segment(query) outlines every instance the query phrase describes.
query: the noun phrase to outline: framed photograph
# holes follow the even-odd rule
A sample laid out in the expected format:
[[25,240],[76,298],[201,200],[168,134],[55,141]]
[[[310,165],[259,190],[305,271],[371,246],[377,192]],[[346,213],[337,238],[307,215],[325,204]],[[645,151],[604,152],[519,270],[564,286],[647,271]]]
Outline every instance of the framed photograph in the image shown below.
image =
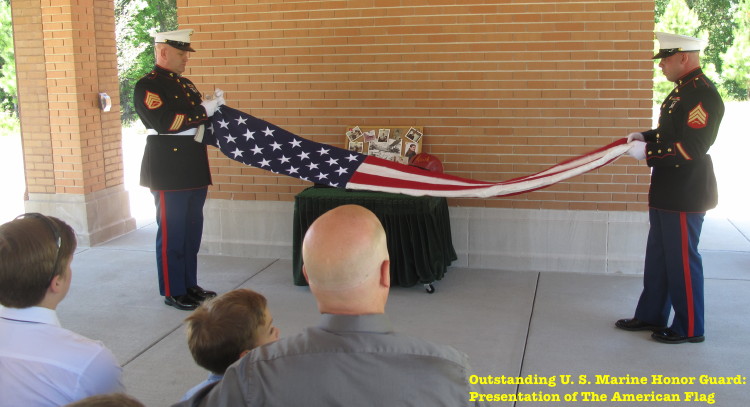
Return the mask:
[[365,142],[373,142],[377,140],[376,133],[374,129],[373,129],[366,131],[363,133]]
[[422,136],[422,132],[419,130],[413,127],[412,127],[406,132],[408,133],[404,136],[409,140],[414,142],[418,142],[421,140]]
[[404,142],[403,151],[404,153],[402,154],[407,160],[419,153],[419,147],[418,143],[412,142]]
[[346,132],[345,144],[349,150],[386,159],[390,161],[408,164],[409,158],[421,152],[422,152],[423,131],[421,126],[350,126]]
[[349,141],[352,142],[362,137],[363,133],[359,127],[358,126],[354,126],[354,127],[348,129],[346,133],[346,135]]
[[353,151],[358,153],[362,153],[363,151],[364,144],[362,141],[356,142],[352,142],[351,140],[348,144],[348,149],[349,151]]

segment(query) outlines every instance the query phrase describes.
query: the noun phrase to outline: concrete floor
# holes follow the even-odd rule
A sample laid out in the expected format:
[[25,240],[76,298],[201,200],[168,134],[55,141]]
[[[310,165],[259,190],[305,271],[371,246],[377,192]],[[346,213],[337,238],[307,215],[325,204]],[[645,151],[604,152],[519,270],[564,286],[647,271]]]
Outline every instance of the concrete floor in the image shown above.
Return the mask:
[[[750,377],[750,352],[746,346],[750,331],[750,222],[708,217],[701,245],[705,261],[707,341],[700,344],[664,345],[651,340],[648,332],[624,332],[613,327],[616,319],[631,316],[641,288],[641,278],[636,276],[567,273],[505,272],[500,264],[496,270],[451,268],[444,279],[435,284],[436,294],[427,295],[421,287],[393,288],[387,310],[397,330],[440,343],[449,344],[467,353],[477,376],[534,376],[557,379],[556,385],[487,385],[484,391],[495,394],[536,393],[578,396],[576,406],[651,406],[658,405],[703,406],[707,402],[684,402],[685,392],[715,395],[716,406],[747,406],[749,385],[701,385],[654,385],[651,375],[698,378],[702,375]],[[128,392],[149,406],[167,406],[179,399],[185,391],[205,378],[206,372],[194,364],[186,345],[182,321],[189,313],[165,306],[156,289],[154,249],[155,224],[145,221],[138,230],[100,246],[80,249],[73,263],[74,277],[71,291],[58,310],[63,326],[87,336],[104,341],[123,365]],[[291,260],[253,259],[200,255],[200,285],[221,292],[240,287],[253,289],[265,295],[282,336],[317,322],[318,315],[315,303],[307,288],[292,286]],[[581,391],[612,397],[616,392],[629,394],[678,393],[683,401],[679,404],[646,402],[610,403],[583,400]],[[648,384],[596,385],[596,375],[648,377]],[[563,403],[537,402],[495,402],[494,406],[557,406]],[[583,374],[592,383],[560,385],[561,375],[571,375],[575,384]]]

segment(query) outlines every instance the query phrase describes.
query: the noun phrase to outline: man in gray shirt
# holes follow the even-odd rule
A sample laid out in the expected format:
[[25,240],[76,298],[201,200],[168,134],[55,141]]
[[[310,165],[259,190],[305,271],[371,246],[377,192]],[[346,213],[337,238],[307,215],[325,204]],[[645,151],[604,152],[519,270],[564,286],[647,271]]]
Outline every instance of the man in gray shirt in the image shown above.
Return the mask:
[[320,325],[306,329],[301,333],[255,349],[228,368],[222,381],[196,394],[192,399],[174,406],[321,406],[443,406],[456,407],[482,404],[469,401],[471,391],[482,392],[468,381],[471,372],[466,355],[449,346],[439,345],[393,332],[391,324],[384,312],[390,288],[390,267],[385,233],[376,215],[361,206],[344,205],[323,214],[309,228],[303,242],[303,270],[322,316]]

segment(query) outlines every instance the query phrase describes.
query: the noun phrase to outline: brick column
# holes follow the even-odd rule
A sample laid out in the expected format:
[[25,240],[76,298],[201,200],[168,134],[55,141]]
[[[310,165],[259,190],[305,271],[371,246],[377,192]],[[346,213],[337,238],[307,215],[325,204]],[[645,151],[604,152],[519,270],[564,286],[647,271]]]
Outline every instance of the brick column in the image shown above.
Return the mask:
[[[73,226],[78,235],[80,245],[87,246],[105,241],[134,229],[135,221],[130,214],[128,194],[124,188],[116,52],[113,0],[13,0],[12,4],[21,126],[27,189],[26,209],[60,217]],[[104,113],[99,106],[99,92],[108,93],[112,102],[112,110]]]

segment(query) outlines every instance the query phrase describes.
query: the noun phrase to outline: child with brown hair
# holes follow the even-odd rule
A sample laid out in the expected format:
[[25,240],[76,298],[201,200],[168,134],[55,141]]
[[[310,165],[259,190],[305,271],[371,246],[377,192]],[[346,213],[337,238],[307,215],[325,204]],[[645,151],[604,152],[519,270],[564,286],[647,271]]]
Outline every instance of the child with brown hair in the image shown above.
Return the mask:
[[184,401],[200,390],[211,384],[219,381],[228,367],[254,348],[278,340],[279,330],[273,324],[273,319],[267,307],[267,300],[263,295],[248,289],[236,289],[203,303],[185,320],[186,324],[188,345],[192,355],[197,364],[211,372],[208,379],[188,391],[183,398]]

